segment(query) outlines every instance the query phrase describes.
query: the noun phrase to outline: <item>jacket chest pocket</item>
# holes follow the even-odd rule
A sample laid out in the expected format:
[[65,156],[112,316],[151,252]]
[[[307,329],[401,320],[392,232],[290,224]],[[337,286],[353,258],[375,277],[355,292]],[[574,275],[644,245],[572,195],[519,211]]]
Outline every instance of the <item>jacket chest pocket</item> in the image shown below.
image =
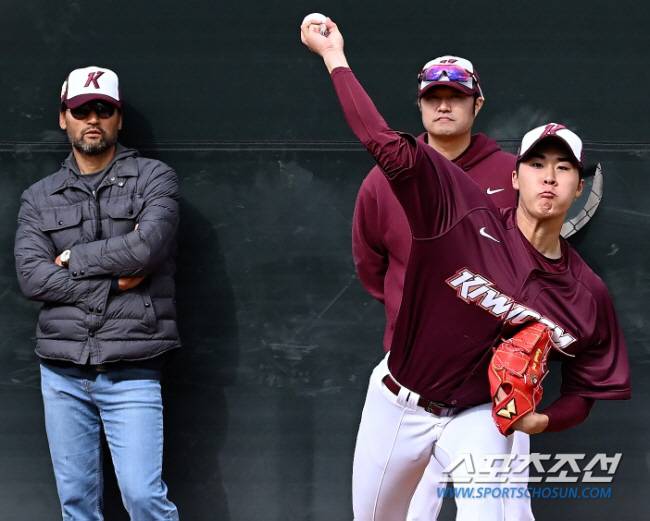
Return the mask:
[[143,206],[143,198],[137,194],[132,197],[125,197],[110,201],[103,207],[110,224],[109,232],[108,236],[124,235],[134,230],[136,221]]
[[71,247],[79,241],[81,237],[81,233],[82,209],[80,205],[66,207],[50,208],[43,209],[41,213],[40,229],[49,235],[56,249],[60,251]]

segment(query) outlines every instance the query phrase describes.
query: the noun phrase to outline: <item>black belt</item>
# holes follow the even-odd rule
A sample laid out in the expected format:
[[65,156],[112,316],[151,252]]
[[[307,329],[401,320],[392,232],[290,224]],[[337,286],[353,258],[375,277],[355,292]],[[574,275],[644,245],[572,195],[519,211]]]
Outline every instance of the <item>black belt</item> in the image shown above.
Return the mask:
[[[444,403],[432,401],[420,397],[417,405],[423,408],[427,412],[440,417],[447,417],[455,415],[467,409],[467,407],[455,407]],[[383,382],[387,389],[397,396],[402,388],[390,375],[386,375],[383,380]]]

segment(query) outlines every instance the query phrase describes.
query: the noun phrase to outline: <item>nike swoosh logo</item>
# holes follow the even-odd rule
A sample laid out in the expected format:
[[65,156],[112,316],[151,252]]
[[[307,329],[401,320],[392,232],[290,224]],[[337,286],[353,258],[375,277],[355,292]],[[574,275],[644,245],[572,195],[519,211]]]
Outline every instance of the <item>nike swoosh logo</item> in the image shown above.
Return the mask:
[[501,242],[486,232],[486,227],[482,227],[479,231],[480,235],[481,235],[494,241],[498,243],[500,243]]
[[487,188],[487,194],[490,195],[503,191],[505,190],[503,189],[494,189]]

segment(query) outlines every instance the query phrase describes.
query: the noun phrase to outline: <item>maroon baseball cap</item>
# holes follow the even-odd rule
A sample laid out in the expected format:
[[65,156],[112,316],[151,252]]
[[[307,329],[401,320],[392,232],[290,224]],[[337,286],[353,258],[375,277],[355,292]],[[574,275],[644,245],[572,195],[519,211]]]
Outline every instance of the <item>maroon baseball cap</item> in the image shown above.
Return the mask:
[[581,169],[584,165],[584,153],[582,141],[576,134],[561,124],[549,123],[549,124],[538,127],[526,133],[523,138],[517,156],[518,162],[524,159],[539,142],[548,139],[557,139],[564,143]]
[[69,108],[76,108],[89,101],[99,99],[107,101],[121,108],[121,96],[118,77],[112,70],[95,66],[92,66],[83,68],[72,70],[63,84],[61,94],[61,103],[66,105]]
[[419,92],[419,97],[422,97],[427,91],[436,86],[448,86],[470,96],[477,94],[484,99],[484,96],[480,86],[480,79],[473,65],[470,61],[460,57],[447,55],[439,57],[426,63],[418,76]]

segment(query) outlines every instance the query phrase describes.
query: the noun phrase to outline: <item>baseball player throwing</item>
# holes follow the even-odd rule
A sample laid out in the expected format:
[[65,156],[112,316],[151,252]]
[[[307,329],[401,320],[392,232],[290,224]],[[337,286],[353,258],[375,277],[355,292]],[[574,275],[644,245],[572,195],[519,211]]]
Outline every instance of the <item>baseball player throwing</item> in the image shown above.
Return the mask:
[[[472,134],[472,126],[484,103],[484,91],[477,70],[469,60],[456,56],[445,55],[426,62],[418,76],[418,105],[425,130],[417,139],[429,145],[468,174],[490,197],[497,206],[503,208],[517,206],[518,192],[513,188],[511,178],[516,162],[516,157],[500,148],[496,141],[481,133]],[[365,289],[385,306],[386,322],[383,347],[389,351],[402,296],[405,273],[411,246],[411,232],[406,215],[380,168],[375,165],[363,181],[356,200],[352,229],[352,249],[358,276]],[[438,479],[443,469],[436,459],[432,458],[410,503],[408,521],[427,521],[435,519],[441,508],[443,500],[437,493],[441,485]],[[522,496],[506,498],[507,520],[528,521],[533,520],[530,497]],[[521,457],[530,453],[529,434],[518,431],[514,433],[513,454]],[[521,477],[527,476],[527,469]]]
[[[531,434],[565,429],[585,420],[595,399],[629,399],[629,364],[622,334],[607,288],[559,234],[571,202],[582,192],[583,149],[579,137],[561,125],[551,124],[531,130],[522,140],[511,182],[519,192],[518,207],[500,211],[485,192],[462,171],[415,137],[388,127],[350,69],[343,51],[343,38],[335,23],[326,19],[327,37],[306,20],[301,27],[301,41],[324,59],[348,124],[385,174],[408,219],[413,236],[403,295],[390,354],[373,370],[358,432],[353,473],[353,507],[356,521],[393,521],[406,518],[411,497],[431,456],[444,467],[468,453],[475,462],[486,462],[488,454],[510,454],[512,437],[503,436],[494,423],[488,370],[493,348],[504,338],[511,338],[533,321],[548,326],[554,347],[563,352],[561,394],[549,407],[539,413],[533,409],[506,427]],[[502,493],[480,499],[456,498],[459,520],[502,520],[504,513]],[[466,466],[458,466],[450,473],[455,482],[470,477]]]

